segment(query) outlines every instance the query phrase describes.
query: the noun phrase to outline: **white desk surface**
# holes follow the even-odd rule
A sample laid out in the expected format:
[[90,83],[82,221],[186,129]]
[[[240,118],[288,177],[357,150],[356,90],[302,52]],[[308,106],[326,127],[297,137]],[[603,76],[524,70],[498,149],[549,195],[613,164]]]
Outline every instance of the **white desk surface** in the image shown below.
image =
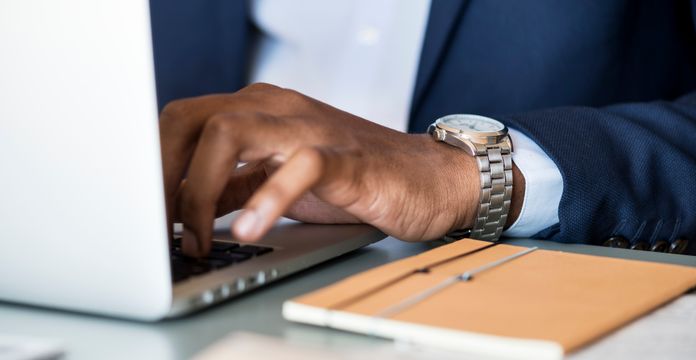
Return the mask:
[[[427,250],[433,245],[405,243],[391,238],[385,240],[292,276],[266,288],[260,289],[232,301],[185,318],[149,324],[0,303],[0,333],[59,340],[64,344],[67,359],[187,359],[234,331],[245,331],[270,336],[286,343],[304,346],[309,345],[331,351],[340,351],[371,348],[383,350],[391,344],[387,341],[354,334],[287,322],[281,317],[281,304],[285,300],[330,284],[363,270]],[[648,316],[571,356],[571,359],[639,359],[643,358],[696,359],[696,294],[685,296],[662,310]],[[516,240],[511,243],[528,246],[535,245],[562,250],[612,256],[636,258],[696,266],[696,257],[663,254],[577,245],[568,245],[528,240]],[[395,354],[402,350],[394,347]],[[617,307],[621,304],[606,304]]]

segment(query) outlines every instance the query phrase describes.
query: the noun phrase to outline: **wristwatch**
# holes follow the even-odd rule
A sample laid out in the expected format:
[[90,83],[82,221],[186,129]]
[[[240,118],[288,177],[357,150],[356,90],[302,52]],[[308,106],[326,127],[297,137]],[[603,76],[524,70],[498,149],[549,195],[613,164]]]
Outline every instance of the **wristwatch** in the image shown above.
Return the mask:
[[454,114],[439,118],[428,128],[428,132],[435,140],[444,142],[461,149],[471,156],[475,157],[480,173],[481,188],[476,219],[472,229],[461,229],[447,235],[446,239],[467,237],[480,240],[497,241],[500,237],[507,220],[511,200],[513,183],[512,162],[513,146],[509,136],[507,127],[498,121],[487,117],[465,114]]

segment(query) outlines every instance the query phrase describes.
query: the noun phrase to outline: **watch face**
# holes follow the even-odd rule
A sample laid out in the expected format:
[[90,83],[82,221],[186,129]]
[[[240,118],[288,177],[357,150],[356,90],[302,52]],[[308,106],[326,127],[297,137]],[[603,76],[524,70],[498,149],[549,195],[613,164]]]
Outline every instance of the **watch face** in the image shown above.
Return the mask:
[[496,132],[504,130],[505,126],[501,123],[493,119],[481,116],[473,115],[449,115],[440,119],[440,122],[444,125],[466,132]]

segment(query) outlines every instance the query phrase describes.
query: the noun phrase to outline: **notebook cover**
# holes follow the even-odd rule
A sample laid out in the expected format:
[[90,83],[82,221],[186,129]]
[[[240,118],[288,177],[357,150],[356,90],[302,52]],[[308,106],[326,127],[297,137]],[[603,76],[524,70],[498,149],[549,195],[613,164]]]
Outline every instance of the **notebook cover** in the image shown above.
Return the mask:
[[[402,311],[387,318],[373,317],[381,311],[449,277],[522,251],[524,247],[501,244],[489,247],[491,243],[466,239],[358,274],[333,285],[291,300],[284,304],[284,316],[289,320],[450,348],[508,357],[536,354],[541,358],[558,358],[587,344],[673,299],[696,286],[696,268],[664,264],[544,250],[537,250],[476,275],[473,280],[455,284]],[[413,271],[458,255],[466,255],[434,267],[429,271],[410,275]]]

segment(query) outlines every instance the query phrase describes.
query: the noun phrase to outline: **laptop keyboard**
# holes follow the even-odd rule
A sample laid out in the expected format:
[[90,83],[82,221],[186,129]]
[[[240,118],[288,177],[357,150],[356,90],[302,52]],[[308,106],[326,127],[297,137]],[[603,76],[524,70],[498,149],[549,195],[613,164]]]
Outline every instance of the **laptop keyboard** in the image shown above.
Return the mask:
[[185,256],[181,249],[181,237],[174,238],[171,250],[171,264],[173,281],[176,283],[194,276],[198,276],[216,270],[244,262],[252,258],[261,256],[272,252],[274,248],[252,245],[241,245],[236,243],[218,242],[214,241],[211,246],[211,252],[207,257],[198,259]]

